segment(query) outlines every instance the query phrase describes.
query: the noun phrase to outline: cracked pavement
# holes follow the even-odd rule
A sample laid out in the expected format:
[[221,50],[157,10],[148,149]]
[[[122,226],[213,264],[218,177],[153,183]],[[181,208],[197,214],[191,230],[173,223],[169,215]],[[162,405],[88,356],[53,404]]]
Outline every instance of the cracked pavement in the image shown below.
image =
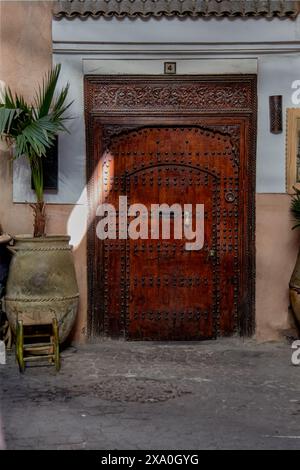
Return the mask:
[[62,352],[62,370],[57,374],[53,367],[34,364],[27,367],[24,375],[20,375],[13,354],[8,354],[8,365],[0,366],[1,400],[1,412],[7,449],[130,449],[168,449],[299,449],[300,442],[300,368],[291,364],[291,347],[286,343],[274,343],[258,344],[253,340],[231,338],[214,341],[162,343],[103,340],[77,347],[70,347]]

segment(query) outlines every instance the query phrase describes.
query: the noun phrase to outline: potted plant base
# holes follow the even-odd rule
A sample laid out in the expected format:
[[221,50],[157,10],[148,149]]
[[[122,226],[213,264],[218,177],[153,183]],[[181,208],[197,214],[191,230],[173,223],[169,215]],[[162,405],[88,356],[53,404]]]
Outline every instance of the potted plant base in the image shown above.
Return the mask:
[[292,308],[294,314],[298,324],[299,327],[300,325],[300,252],[299,252],[295,266],[290,280],[289,287],[289,295]]
[[[292,309],[299,328],[300,324],[300,250],[299,250],[295,266],[290,280],[289,287],[289,295]],[[293,186],[295,193],[292,198],[290,210],[296,223],[293,227],[293,229],[300,228],[300,190]]]
[[11,236],[7,234],[1,234],[1,225],[0,228],[0,300],[4,292],[7,279],[10,259],[9,252],[8,254],[7,247],[8,244],[11,240]]
[[[36,92],[33,103],[26,102],[23,96],[14,93],[7,86],[3,96],[3,101],[0,105],[0,136],[11,145],[14,158],[26,157],[30,167],[35,197],[35,201],[31,205],[34,216],[34,237],[26,236],[15,237],[13,246],[8,248],[13,254],[6,289],[4,304],[9,323],[14,333],[21,331],[23,326],[46,325],[55,325],[55,332],[58,323],[60,343],[64,342],[71,330],[74,323],[78,305],[79,297],[69,237],[65,236],[46,236],[46,204],[44,198],[44,167],[41,159],[47,155],[47,150],[52,148],[57,139],[58,133],[67,131],[65,124],[70,118],[65,114],[72,103],[66,104],[69,87],[69,83],[56,94],[56,88],[61,67],[57,64],[46,76]],[[21,332],[19,340],[17,334],[17,343],[24,339]]]
[[59,330],[59,339],[60,343],[64,342],[69,334],[75,321],[79,300],[78,288],[69,237],[65,236],[51,236],[36,238],[18,236],[13,246],[9,248],[13,254],[6,289],[6,295],[4,300],[5,310],[10,324],[15,334],[17,321],[20,317],[28,325],[52,324],[53,318],[57,319]]
[[7,349],[10,349],[12,344],[12,338],[11,329],[8,322],[4,311],[3,310],[2,299],[5,293],[5,292],[10,260],[10,254],[7,249],[7,245],[11,240],[11,236],[7,234],[2,234],[1,224],[0,227],[0,340],[4,341]]

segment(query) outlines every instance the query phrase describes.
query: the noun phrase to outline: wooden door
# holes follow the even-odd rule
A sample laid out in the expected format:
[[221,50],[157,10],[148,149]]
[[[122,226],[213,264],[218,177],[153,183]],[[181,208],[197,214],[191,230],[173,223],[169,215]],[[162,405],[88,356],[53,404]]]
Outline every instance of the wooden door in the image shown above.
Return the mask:
[[[93,328],[112,336],[124,336],[129,339],[166,340],[196,340],[231,334],[237,331],[250,334],[252,327],[251,312],[253,297],[251,280],[253,265],[253,207],[253,170],[251,166],[251,145],[249,141],[253,124],[253,115],[213,116],[185,115],[147,116],[141,111],[138,116],[88,116],[92,123],[89,127],[90,144],[93,160],[90,185],[91,213],[90,244],[93,254],[93,293]],[[99,218],[95,217],[95,207],[100,203],[109,203],[117,209],[117,228],[123,223],[118,208],[120,196],[126,196],[128,205],[143,204],[148,211],[148,237],[135,239],[123,238],[100,240],[94,236]],[[192,213],[188,214],[188,223],[195,229],[196,204],[204,204],[204,244],[200,250],[186,250],[186,237],[174,239],[174,231],[177,214],[170,214],[170,237],[162,240],[161,229],[166,216],[163,210],[158,221],[159,239],[151,237],[151,208],[153,204],[180,205],[184,231],[186,205],[192,206]],[[134,218],[128,217],[125,230]]]
[[[150,220],[158,225],[160,239],[132,240],[127,241],[128,254],[126,264],[128,271],[127,287],[128,301],[126,312],[126,330],[128,338],[139,339],[196,339],[213,337],[216,333],[213,315],[216,313],[215,295],[216,281],[216,259],[214,248],[213,229],[216,218],[213,214],[213,206],[216,199],[217,179],[213,174],[190,165],[176,163],[175,157],[172,163],[161,163],[142,169],[128,178],[128,193],[130,201],[143,203],[151,214],[150,205],[154,203],[171,207],[178,204],[178,211],[169,215],[168,210],[163,209],[157,221]],[[186,245],[189,241],[183,235],[183,239],[175,239],[175,223],[185,226],[189,224],[195,226],[196,203],[204,204],[205,210],[204,234],[205,246],[200,250],[187,250]],[[180,129],[159,129],[147,130],[144,135],[153,142],[159,135],[161,151],[174,154],[180,152],[180,145],[172,146],[168,140],[168,134],[172,133],[174,138],[179,133],[182,138],[188,138],[189,131],[182,133]],[[170,239],[162,239],[162,226],[165,222],[170,225]],[[192,206],[192,214],[183,208]],[[147,147],[151,153],[151,142]]]

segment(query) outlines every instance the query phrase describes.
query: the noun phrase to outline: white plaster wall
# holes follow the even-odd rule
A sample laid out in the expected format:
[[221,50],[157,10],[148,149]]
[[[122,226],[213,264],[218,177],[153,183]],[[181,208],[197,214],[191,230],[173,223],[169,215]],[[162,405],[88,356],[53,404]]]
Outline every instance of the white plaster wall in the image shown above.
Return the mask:
[[201,42],[204,44],[219,43],[221,47],[225,44],[242,43],[275,42],[286,42],[300,40],[299,21],[275,19],[271,20],[259,19],[232,19],[224,18],[220,19],[212,18],[208,20],[199,18],[195,19],[189,18],[183,19],[163,17],[159,19],[152,18],[145,20],[139,18],[133,19],[126,18],[122,19],[113,18],[109,19],[100,18],[95,20],[91,18],[83,20],[78,19],[53,21],[53,43],[68,41],[72,43],[75,39],[79,42],[95,42],[104,44],[111,43],[138,43],[143,44],[180,43],[184,44],[191,43],[197,44]]
[[[102,19],[94,20],[90,18],[83,21],[78,19],[71,21],[67,20],[53,21],[53,60],[62,64],[61,84],[70,81],[70,98],[75,100],[71,110],[74,118],[70,125],[70,135],[62,135],[59,141],[59,193],[48,195],[48,202],[57,203],[85,203],[85,136],[83,114],[83,77],[85,73],[106,74],[122,73],[127,74],[163,74],[163,61],[176,60],[178,73],[204,74],[209,73],[258,73],[258,125],[257,148],[257,193],[285,193],[285,132],[276,136],[269,132],[269,95],[276,94],[283,95],[284,110],[288,107],[295,107],[291,99],[293,91],[291,87],[294,80],[300,80],[300,18],[296,21],[274,19],[270,21],[262,19],[183,20],[162,18],[158,20]],[[30,175],[23,162],[17,162],[14,177],[14,202],[30,201],[33,196],[30,190]],[[24,183],[24,173],[28,183],[26,191],[23,184],[17,184],[21,178]]]
[[[258,112],[257,135],[257,193],[284,193],[286,190],[286,140],[286,108],[295,107],[292,101],[292,95],[294,91],[291,87],[292,83],[300,77],[300,49],[298,53],[280,55],[272,54],[263,55],[258,58]],[[283,133],[275,135],[270,133],[269,128],[269,95],[283,95]]]

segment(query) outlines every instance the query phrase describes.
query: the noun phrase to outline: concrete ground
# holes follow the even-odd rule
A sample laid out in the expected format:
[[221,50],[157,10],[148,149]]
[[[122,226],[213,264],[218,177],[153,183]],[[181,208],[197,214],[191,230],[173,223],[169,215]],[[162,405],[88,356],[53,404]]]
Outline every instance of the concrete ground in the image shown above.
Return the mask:
[[9,356],[7,366],[0,366],[0,375],[2,392],[1,409],[7,449],[168,449],[300,449],[300,366],[291,365],[291,347],[286,343],[257,344],[252,340],[233,339],[197,343],[138,343],[108,340],[78,348],[71,347],[62,353],[62,370],[56,374],[53,368],[37,366],[28,367],[24,375],[19,374],[13,355]]

